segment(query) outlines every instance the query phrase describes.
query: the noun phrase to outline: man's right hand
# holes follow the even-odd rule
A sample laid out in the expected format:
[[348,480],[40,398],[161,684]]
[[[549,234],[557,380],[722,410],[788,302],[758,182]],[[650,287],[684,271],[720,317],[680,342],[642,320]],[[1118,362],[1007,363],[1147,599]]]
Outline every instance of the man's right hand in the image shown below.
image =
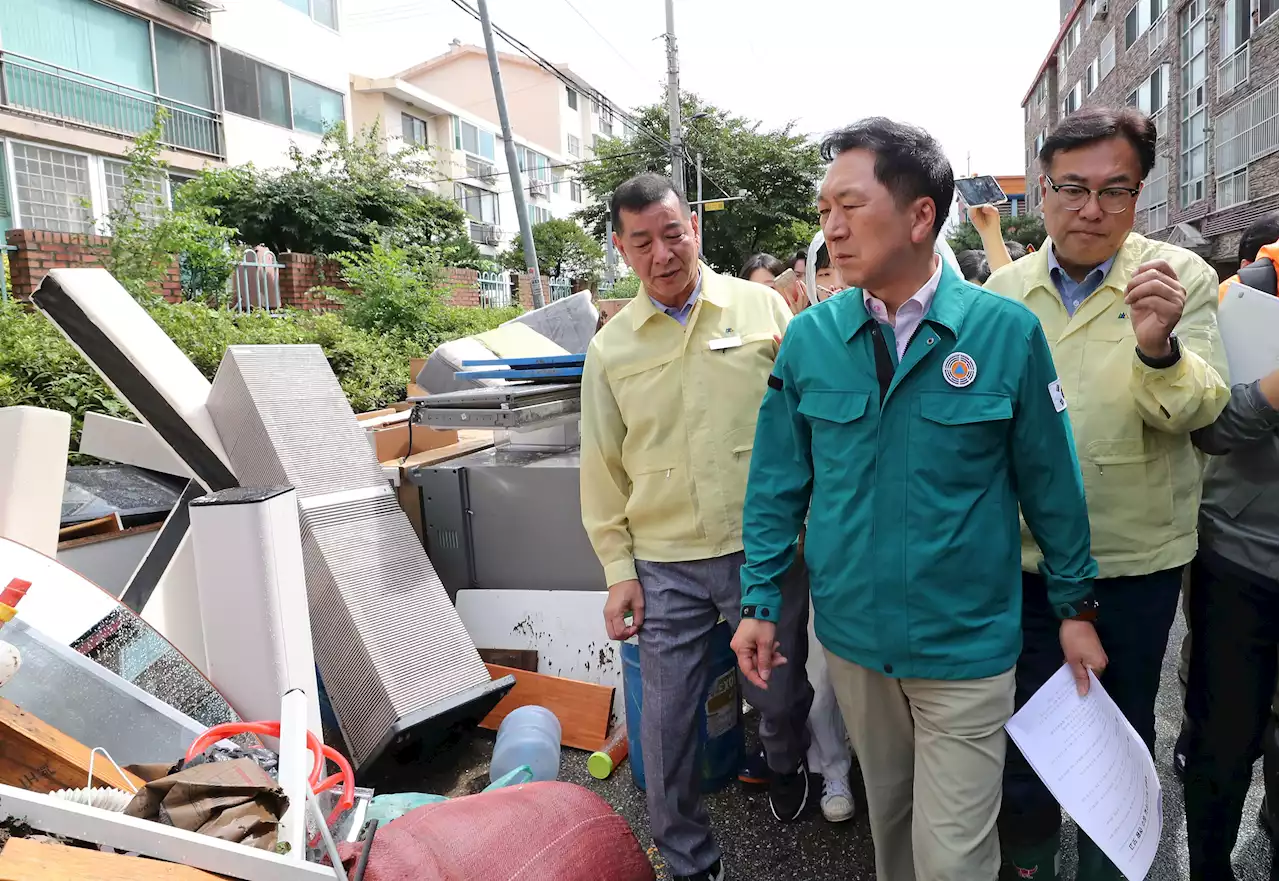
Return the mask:
[[[609,588],[609,595],[604,608],[604,614],[607,632],[610,639],[619,640],[629,639],[637,633],[643,624],[644,614],[644,599],[642,587],[638,580],[633,579],[616,583]],[[630,624],[626,623],[625,616],[629,612],[633,618]]]
[[1000,218],[999,211],[994,205],[983,204],[981,205],[968,206],[967,214],[970,221],[980,234],[992,233],[997,236],[1001,236]]
[[1083,696],[1088,693],[1090,683],[1089,672],[1101,678],[1107,666],[1108,660],[1093,624],[1089,622],[1076,620],[1063,620],[1060,626],[1060,641],[1066,662],[1070,667],[1077,686],[1078,695]]
[[743,618],[730,644],[738,659],[740,670],[750,683],[762,689],[768,689],[767,681],[770,677],[772,669],[786,663],[786,658],[776,652],[780,644],[776,640],[776,624],[749,618]]

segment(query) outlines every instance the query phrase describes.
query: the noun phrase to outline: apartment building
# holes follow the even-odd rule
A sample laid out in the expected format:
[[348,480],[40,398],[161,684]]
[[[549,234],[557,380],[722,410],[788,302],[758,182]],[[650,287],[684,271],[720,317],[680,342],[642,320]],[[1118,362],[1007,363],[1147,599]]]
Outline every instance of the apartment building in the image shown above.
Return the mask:
[[136,134],[151,127],[160,108],[166,112],[163,137],[170,174],[155,184],[158,193],[170,198],[173,187],[205,167],[253,162],[263,167],[285,163],[290,144],[313,149],[326,127],[347,118],[347,73],[341,50],[338,0],[42,0],[26,3],[0,2],[0,234],[12,226],[75,233],[107,232],[102,219],[123,191],[125,165],[121,159]]
[[[352,95],[355,125],[362,127],[376,120],[392,139],[432,147],[438,172],[429,182],[439,194],[456,199],[471,219],[471,238],[489,255],[505,249],[520,233],[485,49],[455,41],[445,53],[385,79],[352,78]],[[613,111],[599,93],[564,66],[556,66],[559,76],[523,56],[499,53],[518,164],[523,175],[529,216],[534,224],[553,218],[567,218],[584,206],[587,197],[579,178],[579,167],[592,157],[600,138],[627,135]]]
[[1157,160],[1138,201],[1137,228],[1148,235],[1188,247],[1215,265],[1221,273],[1233,272],[1240,235],[1254,219],[1276,209],[1278,194],[1278,37],[1280,0],[1075,0],[1023,100],[1029,208],[1038,211],[1041,195],[1036,157],[1049,131],[1065,116],[1084,106],[1129,104],[1151,115],[1158,129]]

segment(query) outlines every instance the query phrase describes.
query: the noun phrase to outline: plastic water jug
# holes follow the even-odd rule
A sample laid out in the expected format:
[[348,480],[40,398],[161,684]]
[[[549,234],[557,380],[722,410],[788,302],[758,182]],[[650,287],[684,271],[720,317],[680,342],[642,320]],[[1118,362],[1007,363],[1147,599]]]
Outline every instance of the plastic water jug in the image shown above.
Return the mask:
[[490,780],[496,781],[520,766],[527,765],[532,771],[534,781],[552,781],[558,778],[561,754],[561,725],[556,716],[545,707],[531,705],[520,707],[508,714],[499,727],[490,768]]

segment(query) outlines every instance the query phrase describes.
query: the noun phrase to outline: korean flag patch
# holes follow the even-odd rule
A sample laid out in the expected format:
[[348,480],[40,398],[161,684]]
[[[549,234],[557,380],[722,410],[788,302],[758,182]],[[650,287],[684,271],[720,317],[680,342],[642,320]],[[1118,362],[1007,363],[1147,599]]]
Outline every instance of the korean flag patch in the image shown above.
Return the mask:
[[1063,392],[1060,380],[1056,380],[1048,385],[1048,391],[1056,412],[1061,412],[1067,409],[1067,401]]

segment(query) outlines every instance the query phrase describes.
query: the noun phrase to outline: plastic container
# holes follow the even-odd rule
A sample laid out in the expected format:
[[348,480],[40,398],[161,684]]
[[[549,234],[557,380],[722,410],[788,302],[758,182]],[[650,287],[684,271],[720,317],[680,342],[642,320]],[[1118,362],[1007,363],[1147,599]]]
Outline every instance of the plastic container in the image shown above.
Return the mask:
[[627,730],[625,726],[619,726],[614,730],[600,750],[592,753],[589,757],[587,763],[588,772],[596,779],[607,779],[618,765],[627,758],[629,747],[629,739]]
[[[700,758],[702,770],[702,791],[715,792],[735,780],[743,759],[744,737],[741,721],[741,701],[737,675],[737,659],[730,646],[732,633],[727,622],[721,620],[711,633],[707,685],[701,700],[698,716]],[[642,692],[639,643],[629,640],[621,645],[627,729],[630,745],[630,764],[633,781],[640,790],[645,789],[642,737]]]
[[530,705],[520,707],[508,714],[499,727],[490,768],[490,779],[495,782],[524,764],[530,767],[534,781],[553,781],[559,776],[561,725],[554,713],[544,707]]

